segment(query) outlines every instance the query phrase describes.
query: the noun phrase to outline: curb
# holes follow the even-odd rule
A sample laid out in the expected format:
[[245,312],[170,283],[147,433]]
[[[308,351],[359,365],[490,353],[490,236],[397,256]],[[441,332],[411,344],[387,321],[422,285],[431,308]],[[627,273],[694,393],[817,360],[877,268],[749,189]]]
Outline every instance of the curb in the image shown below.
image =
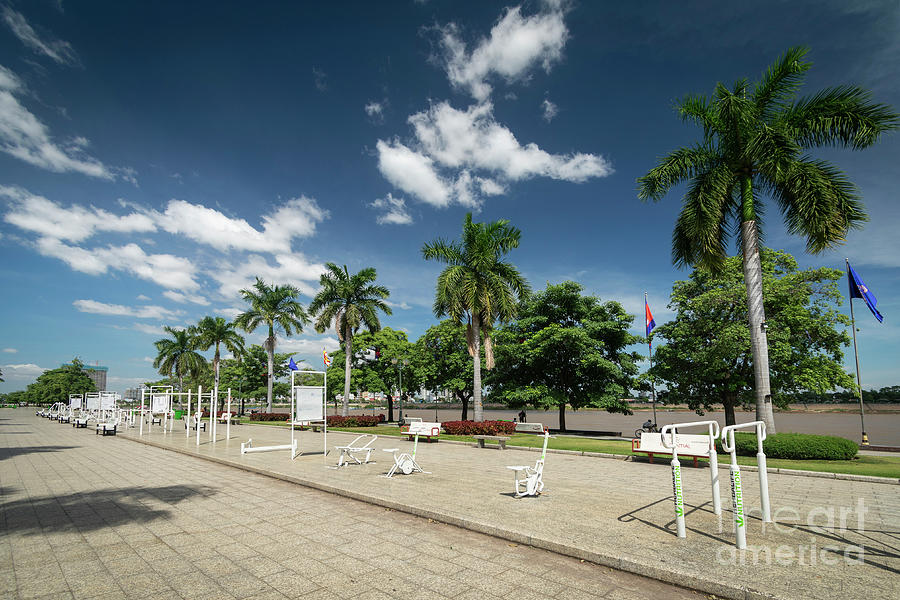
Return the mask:
[[[504,529],[486,523],[419,508],[341,488],[292,476],[229,460],[195,453],[185,449],[170,447],[156,442],[128,436],[123,436],[126,440],[204,460],[290,483],[359,501],[468,530],[511,542],[530,546],[557,554],[574,558],[704,593],[734,600],[769,600],[778,597],[753,589],[732,585],[716,580],[678,572],[660,567],[656,561],[644,563],[610,554],[601,553],[568,546],[521,532]],[[445,442],[475,446],[467,442],[445,440]],[[583,454],[578,451],[556,451],[560,453]],[[620,458],[618,454],[606,456]],[[541,449],[524,448],[537,451]]]

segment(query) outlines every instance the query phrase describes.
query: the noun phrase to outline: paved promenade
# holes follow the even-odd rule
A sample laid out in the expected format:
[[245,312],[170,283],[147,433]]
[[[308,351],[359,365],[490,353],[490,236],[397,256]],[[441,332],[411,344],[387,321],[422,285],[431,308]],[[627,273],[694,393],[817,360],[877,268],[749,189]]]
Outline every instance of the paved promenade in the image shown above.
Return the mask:
[[[0,411],[0,598],[160,598],[348,599],[375,600],[423,598],[482,599],[581,598],[701,600],[701,595],[677,587],[332,494],[118,438],[97,436],[92,432],[44,420],[22,409]],[[253,457],[271,463],[289,462],[284,452]],[[320,457],[294,461],[325,472]],[[382,462],[351,474],[364,477],[386,463]],[[410,479],[392,481],[400,486],[424,483]]]

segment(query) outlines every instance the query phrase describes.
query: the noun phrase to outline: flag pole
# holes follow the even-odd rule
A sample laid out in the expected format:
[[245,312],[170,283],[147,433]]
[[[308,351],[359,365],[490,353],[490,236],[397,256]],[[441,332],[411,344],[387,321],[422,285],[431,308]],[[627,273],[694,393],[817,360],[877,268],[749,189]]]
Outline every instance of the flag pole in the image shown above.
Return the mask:
[[[656,400],[655,384],[652,375],[650,376],[652,399],[653,421],[654,426],[658,424],[656,410]],[[652,347],[649,334],[648,332],[647,337],[649,360],[649,367],[652,371]],[[647,293],[645,291],[645,311],[648,302]]]
[[[852,289],[849,290],[849,300],[851,316],[851,322],[856,369],[856,375],[858,387],[858,396],[860,412],[862,440],[861,446],[869,446],[864,417],[864,409],[857,345],[855,321],[855,317],[852,300],[853,298]],[[849,259],[845,258],[848,280],[848,288],[852,279],[850,272]]]

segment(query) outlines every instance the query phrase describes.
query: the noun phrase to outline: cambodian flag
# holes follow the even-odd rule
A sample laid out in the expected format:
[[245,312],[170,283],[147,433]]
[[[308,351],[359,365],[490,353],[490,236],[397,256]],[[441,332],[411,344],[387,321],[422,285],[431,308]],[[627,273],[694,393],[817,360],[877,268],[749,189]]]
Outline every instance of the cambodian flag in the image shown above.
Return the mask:
[[291,357],[289,361],[289,365],[288,365],[290,370],[299,370],[299,368],[292,357]]
[[649,344],[649,337],[656,324],[648,304],[648,303],[645,297],[645,314],[646,336],[648,339]]

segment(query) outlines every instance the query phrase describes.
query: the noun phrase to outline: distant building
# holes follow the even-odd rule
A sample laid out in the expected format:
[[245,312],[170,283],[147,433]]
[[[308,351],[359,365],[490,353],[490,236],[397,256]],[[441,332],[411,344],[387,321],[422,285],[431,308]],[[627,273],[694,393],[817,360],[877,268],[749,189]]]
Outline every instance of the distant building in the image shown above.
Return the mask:
[[[82,368],[94,384],[97,391],[103,391],[107,390],[107,381],[108,367],[96,365],[83,365]],[[71,366],[71,362],[63,365],[62,367]]]

